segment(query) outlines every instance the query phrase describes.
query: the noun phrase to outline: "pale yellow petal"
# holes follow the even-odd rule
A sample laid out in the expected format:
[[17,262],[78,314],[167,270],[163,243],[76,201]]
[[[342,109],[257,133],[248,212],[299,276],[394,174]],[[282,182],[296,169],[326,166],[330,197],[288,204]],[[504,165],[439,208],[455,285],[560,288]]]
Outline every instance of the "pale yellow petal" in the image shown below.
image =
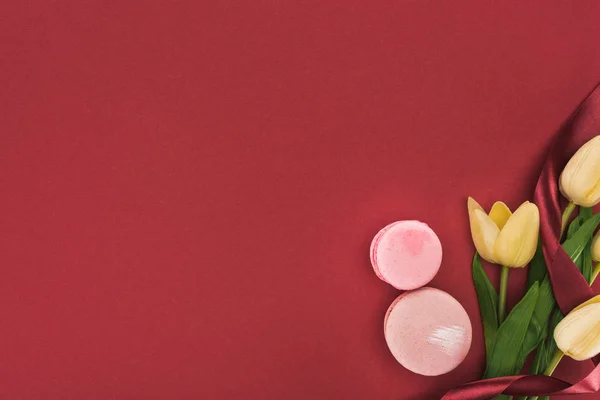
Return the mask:
[[555,328],[554,335],[555,340],[559,349],[572,358],[579,361],[589,359],[600,353],[600,304],[597,300],[593,302],[587,302],[569,313]]
[[523,267],[531,261],[535,252],[537,246],[539,231],[539,212],[536,205],[529,202],[525,202],[520,206],[508,220],[499,234],[494,249],[494,258],[501,264],[510,267],[514,267],[518,268]]
[[473,241],[476,248],[481,257],[490,262],[496,263],[493,251],[496,240],[500,231],[498,227],[473,198],[469,198],[468,203],[468,207],[471,231]]
[[473,210],[478,209],[485,212],[484,210],[479,204],[476,200],[471,197],[468,197],[468,206],[469,216]]
[[506,204],[500,201],[494,203],[491,210],[489,214],[490,218],[495,222],[499,229],[502,229],[512,214],[512,213]]
[[600,202],[600,136],[596,136],[581,147],[569,161],[561,174],[559,181],[560,189],[564,196],[576,204],[582,206],[591,207]]

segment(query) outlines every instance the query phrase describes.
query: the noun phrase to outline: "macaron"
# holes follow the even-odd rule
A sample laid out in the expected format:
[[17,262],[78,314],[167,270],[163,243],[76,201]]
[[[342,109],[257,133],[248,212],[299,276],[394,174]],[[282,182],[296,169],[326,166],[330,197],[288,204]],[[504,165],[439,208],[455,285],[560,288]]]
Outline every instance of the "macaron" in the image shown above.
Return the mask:
[[469,351],[472,339],[472,326],[467,313],[460,303],[449,294],[439,289],[426,287],[402,294],[389,307],[384,320],[384,333],[387,344],[392,354],[401,365],[415,373],[427,376],[437,376],[450,372],[463,362]]
[[379,278],[400,290],[411,290],[424,286],[432,280],[440,268],[442,257],[442,248],[440,240],[432,229],[426,224],[419,221],[411,220],[407,221],[398,221],[390,224],[377,233],[371,244],[370,253],[371,262],[375,272]]

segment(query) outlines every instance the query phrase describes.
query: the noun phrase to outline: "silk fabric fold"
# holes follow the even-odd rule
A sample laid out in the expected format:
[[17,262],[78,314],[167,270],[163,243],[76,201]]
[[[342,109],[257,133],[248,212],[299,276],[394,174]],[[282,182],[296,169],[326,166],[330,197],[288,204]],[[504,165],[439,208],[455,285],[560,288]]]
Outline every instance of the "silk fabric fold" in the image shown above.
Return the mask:
[[[578,148],[593,137],[600,134],[600,84],[584,101],[561,129],[549,151],[535,189],[534,200],[540,211],[540,232],[543,244],[543,250],[556,300],[562,312],[566,314],[576,306],[594,296],[594,292],[589,286],[576,266],[560,245],[560,235],[562,215],[566,202],[560,193],[558,182],[562,170],[570,158]],[[451,390],[441,400],[479,400],[490,399],[500,394],[530,396],[584,394],[600,391],[600,365],[597,365],[587,376],[577,383],[572,384],[556,378],[539,375],[523,375],[488,379],[472,382]]]

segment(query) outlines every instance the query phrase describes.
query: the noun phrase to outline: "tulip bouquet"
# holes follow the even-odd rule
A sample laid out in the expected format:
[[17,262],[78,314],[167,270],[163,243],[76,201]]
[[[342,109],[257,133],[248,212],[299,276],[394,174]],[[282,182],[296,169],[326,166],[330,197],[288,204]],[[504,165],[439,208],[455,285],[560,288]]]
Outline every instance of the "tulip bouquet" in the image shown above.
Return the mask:
[[[473,279],[478,299],[485,337],[486,363],[484,378],[490,378],[514,375],[522,371],[529,355],[534,354],[529,373],[550,376],[565,355],[576,360],[586,360],[600,354],[600,296],[595,297],[575,308],[566,317],[558,308],[548,273],[539,235],[540,219],[538,207],[534,203],[525,202],[513,212],[502,202],[495,202],[488,213],[473,199],[469,197],[468,205],[471,233],[476,250],[472,267]],[[586,281],[591,285],[600,273],[600,262],[594,266],[594,262],[600,261],[600,238],[594,232],[600,223],[600,213],[594,214],[592,207],[600,202],[600,135],[582,146],[569,161],[560,176],[559,185],[561,193],[569,202],[562,215],[561,246],[577,266]],[[506,314],[506,294],[510,269],[524,267],[529,265],[526,295]],[[495,289],[482,266],[481,259],[501,267],[499,291]],[[497,398],[510,398],[504,395]],[[532,400],[538,397],[523,398]]]

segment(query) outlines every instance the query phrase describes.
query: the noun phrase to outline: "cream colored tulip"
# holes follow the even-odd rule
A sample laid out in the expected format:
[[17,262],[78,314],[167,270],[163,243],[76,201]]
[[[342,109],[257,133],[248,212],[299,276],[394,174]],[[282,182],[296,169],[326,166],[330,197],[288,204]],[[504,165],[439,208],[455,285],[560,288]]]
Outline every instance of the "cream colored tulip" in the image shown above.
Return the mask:
[[478,253],[487,261],[509,267],[520,268],[528,264],[533,257],[537,246],[539,230],[539,211],[535,204],[528,202],[523,203],[513,214],[503,202],[496,202],[488,215],[480,205],[473,199],[469,197],[468,206],[472,238]]
[[596,136],[581,147],[570,160],[565,167],[560,177],[559,182],[560,189],[564,196],[577,205],[587,207],[592,207],[600,202],[600,136]]
[[556,327],[554,331],[554,338],[559,349],[565,354],[578,361],[590,359],[600,353],[600,296],[596,296],[572,310]]

